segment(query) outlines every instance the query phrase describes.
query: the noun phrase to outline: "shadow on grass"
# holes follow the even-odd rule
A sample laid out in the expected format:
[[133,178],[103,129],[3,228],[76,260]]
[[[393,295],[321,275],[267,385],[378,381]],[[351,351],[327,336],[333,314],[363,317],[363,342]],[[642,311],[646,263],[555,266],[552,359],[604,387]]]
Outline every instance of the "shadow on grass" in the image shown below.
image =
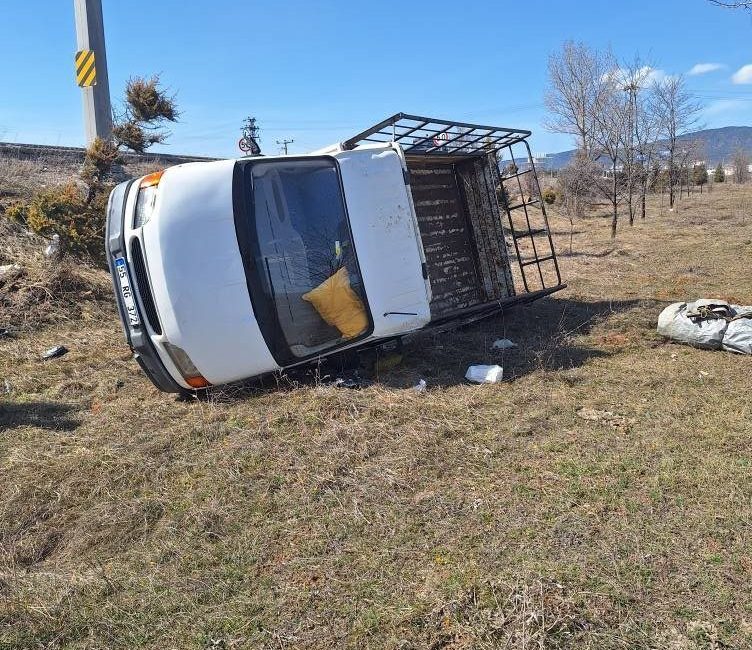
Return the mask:
[[[424,378],[431,385],[448,386],[463,383],[466,369],[470,364],[498,364],[504,367],[504,380],[514,380],[537,370],[563,370],[580,367],[590,359],[611,356],[611,352],[581,343],[578,337],[589,334],[596,325],[618,314],[641,308],[649,310],[651,320],[660,310],[658,301],[633,300],[613,301],[583,301],[565,298],[544,298],[531,304],[518,306],[498,315],[454,331],[415,337],[405,345],[403,362],[399,369],[378,378],[381,383],[396,387],[414,385],[418,378]],[[508,350],[496,350],[492,348],[494,341],[503,338],[511,339],[518,346]]]
[[[218,389],[208,395],[223,400],[245,399],[259,393],[271,392],[320,383],[331,383],[338,378],[352,379],[356,371],[364,386],[372,383],[393,388],[410,388],[423,378],[432,387],[445,387],[465,383],[464,374],[470,364],[498,364],[503,366],[505,380],[514,380],[537,370],[554,370],[576,368],[595,358],[609,356],[614,353],[579,343],[581,335],[587,335],[595,325],[615,315],[639,308],[645,309],[651,322],[665,303],[650,300],[592,301],[548,297],[529,304],[516,306],[503,313],[454,330],[420,333],[407,338],[401,348],[401,361],[392,370],[378,370],[394,353],[372,352],[360,355],[360,366],[356,355],[336,355],[325,360],[318,366],[292,370],[285,373]],[[518,346],[509,350],[496,350],[492,348],[494,341],[505,338],[514,341]],[[374,355],[380,362],[374,367]]]
[[16,403],[0,402],[0,431],[7,429],[24,426],[31,426],[60,431],[71,431],[76,429],[81,422],[67,416],[73,410],[74,406],[62,403],[34,401]]
[[611,248],[598,253],[573,252],[571,253],[565,251],[558,256],[564,259],[584,257],[585,258],[603,258],[607,257],[616,252],[616,248]]

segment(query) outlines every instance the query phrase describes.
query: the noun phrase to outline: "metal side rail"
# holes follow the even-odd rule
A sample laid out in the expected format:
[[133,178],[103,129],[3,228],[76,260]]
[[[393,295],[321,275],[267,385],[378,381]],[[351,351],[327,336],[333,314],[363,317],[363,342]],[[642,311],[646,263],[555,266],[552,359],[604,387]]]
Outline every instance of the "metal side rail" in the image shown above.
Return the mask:
[[454,314],[449,314],[428,324],[422,331],[430,330],[435,331],[440,331],[445,328],[454,328],[459,323],[467,324],[491,317],[508,309],[532,302],[566,288],[567,284],[560,285],[537,291],[521,294],[496,301],[460,310]]

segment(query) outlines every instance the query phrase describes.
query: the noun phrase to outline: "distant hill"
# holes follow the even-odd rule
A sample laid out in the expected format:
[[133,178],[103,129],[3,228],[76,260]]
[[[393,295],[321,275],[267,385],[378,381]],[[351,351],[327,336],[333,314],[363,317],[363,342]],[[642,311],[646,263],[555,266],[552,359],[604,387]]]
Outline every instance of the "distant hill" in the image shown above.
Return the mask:
[[[721,162],[728,162],[736,149],[742,148],[752,156],[752,126],[729,126],[718,128],[701,130],[681,137],[682,140],[700,140],[704,146],[704,152],[703,156],[708,166],[714,166]],[[574,150],[570,150],[546,155],[546,169],[558,169],[565,166],[574,154]]]

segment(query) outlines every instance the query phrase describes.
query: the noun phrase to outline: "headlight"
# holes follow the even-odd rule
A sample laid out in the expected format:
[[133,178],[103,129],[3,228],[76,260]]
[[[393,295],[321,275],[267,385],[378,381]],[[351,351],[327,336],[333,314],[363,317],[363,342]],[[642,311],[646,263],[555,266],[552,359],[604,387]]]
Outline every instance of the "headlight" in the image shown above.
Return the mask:
[[139,185],[139,191],[137,196],[135,212],[133,224],[133,228],[139,228],[148,222],[152,215],[155,205],[157,196],[158,186],[164,171],[160,171],[148,175],[142,179]]

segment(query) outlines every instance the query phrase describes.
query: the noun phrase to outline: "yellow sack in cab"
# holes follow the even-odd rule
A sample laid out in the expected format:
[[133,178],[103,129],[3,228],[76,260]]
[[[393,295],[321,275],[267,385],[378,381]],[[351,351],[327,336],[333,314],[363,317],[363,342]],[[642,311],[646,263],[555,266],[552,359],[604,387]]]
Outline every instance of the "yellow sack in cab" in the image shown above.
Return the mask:
[[301,297],[311,303],[321,317],[329,324],[337,328],[345,338],[353,338],[363,333],[368,325],[366,310],[362,302],[351,286],[348,272],[346,268],[342,267],[335,273],[317,287]]

